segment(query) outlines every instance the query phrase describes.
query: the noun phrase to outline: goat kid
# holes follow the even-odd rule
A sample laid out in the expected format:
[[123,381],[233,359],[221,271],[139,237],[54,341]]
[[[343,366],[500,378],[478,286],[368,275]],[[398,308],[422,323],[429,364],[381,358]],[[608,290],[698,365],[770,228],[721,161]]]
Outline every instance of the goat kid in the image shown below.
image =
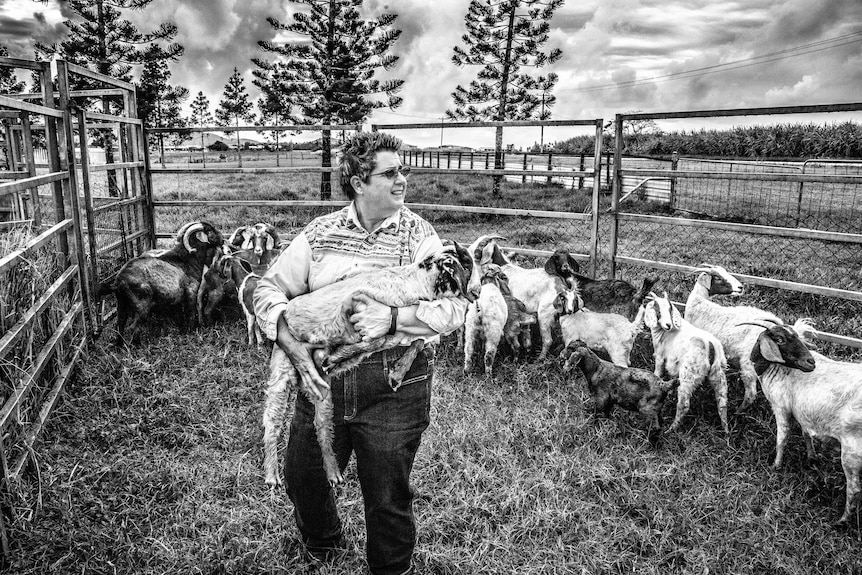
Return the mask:
[[524,268],[515,264],[508,259],[494,240],[505,239],[500,236],[488,235],[479,237],[467,250],[473,259],[473,268],[469,285],[469,290],[477,296],[481,287],[481,278],[485,266],[490,263],[498,264],[508,278],[512,296],[523,302],[528,312],[536,314],[542,340],[542,348],[539,359],[546,357],[552,344],[553,328],[557,317],[554,302],[558,292],[566,288],[574,288],[574,275],[579,269],[577,262],[564,250],[556,250],[548,259],[543,268]]
[[702,263],[695,273],[700,273],[687,299],[684,317],[693,325],[713,334],[723,345],[727,359],[731,364],[739,366],[740,376],[744,386],[744,398],[739,410],[745,410],[754,402],[757,392],[757,375],[750,357],[751,351],[762,331],[756,327],[742,324],[750,320],[761,320],[780,324],[784,324],[782,320],[770,312],[751,306],[723,306],[711,300],[714,295],[740,296],[743,292],[743,285],[723,267]]
[[253,302],[253,295],[261,276],[253,272],[252,264],[245,260],[229,254],[221,257],[217,257],[213,264],[204,273],[198,300],[201,317],[210,320],[215,307],[223,300],[228,290],[235,290],[238,303],[245,318],[249,345],[263,346],[264,336],[254,313]]
[[470,328],[466,333],[464,344],[464,373],[470,373],[473,368],[473,356],[480,341],[484,341],[484,355],[483,360],[486,376],[493,380],[493,362],[501,339],[505,338],[517,358],[520,354],[523,342],[528,350],[531,345],[530,326],[536,322],[535,315],[528,313],[523,303],[512,296],[506,276],[498,265],[491,263],[486,266],[486,270],[482,277],[482,286],[477,300],[469,306],[465,322]]
[[100,286],[99,295],[115,294],[117,301],[117,313],[118,345],[123,342],[127,321],[130,340],[135,341],[139,338],[141,325],[149,316],[152,311],[179,306],[181,310],[181,322],[191,329],[197,322],[197,294],[205,266],[211,263],[224,242],[218,230],[208,222],[197,221],[187,223],[177,232],[175,245],[170,249],[161,253],[149,252],[131,259],[123,265],[111,282]]
[[593,399],[595,413],[602,412],[609,418],[616,404],[627,410],[639,412],[649,420],[651,428],[659,429],[663,428],[662,411],[667,394],[678,384],[678,380],[664,381],[647,370],[619,366],[601,359],[591,351],[584,341],[575,340],[567,344],[560,357],[564,362],[564,372],[579,367],[586,379]]
[[724,433],[729,434],[727,415],[727,399],[726,360],[722,345],[714,336],[686,321],[665,293],[661,298],[651,292],[644,304],[644,322],[651,332],[655,358],[655,375],[661,378],[664,372],[680,379],[675,419],[667,431],[678,429],[682,419],[689,409],[691,396],[696,388],[705,381],[712,385]]
[[776,423],[776,455],[772,466],[777,469],[782,465],[784,452],[788,439],[791,417],[797,421],[801,427],[808,457],[814,458],[813,439],[832,438],[841,444],[841,462],[846,481],[846,493],[844,510],[836,525],[846,525],[862,494],[860,479],[862,472],[862,364],[832,360],[820,354],[811,354],[799,334],[813,329],[805,322],[798,322],[792,327],[760,321],[745,322],[763,328],[751,352],[751,358],[761,382],[762,391],[771,404]]
[[[634,320],[630,322],[624,316],[614,313],[602,313],[594,312],[584,307],[573,312],[568,312],[572,305],[561,305],[560,325],[563,339],[566,346],[577,340],[584,342],[592,350],[600,349],[608,353],[613,364],[623,367],[628,367],[630,363],[630,356],[636,337],[643,329],[643,318],[645,311],[643,305],[639,308]],[[567,295],[561,294],[564,298],[568,299]]]
[[[291,335],[297,340],[317,345],[326,351],[322,366],[327,376],[335,376],[354,367],[372,353],[410,343],[410,348],[390,373],[390,383],[397,389],[424,343],[421,338],[414,340],[396,335],[364,341],[349,320],[358,302],[356,298],[363,295],[393,307],[401,307],[435,299],[468,296],[467,285],[469,274],[464,268],[472,263],[463,248],[455,243],[455,252],[444,250],[417,263],[360,273],[290,300],[284,313]],[[264,467],[266,483],[272,487],[281,484],[277,469],[277,441],[281,434],[289,391],[288,383],[298,387],[315,406],[314,423],[318,442],[322,452],[326,477],[332,486],[344,482],[332,446],[333,423],[332,419],[333,407],[331,393],[318,400],[313,392],[302,384],[297,371],[286,354],[278,345],[273,345],[263,418],[264,434]],[[317,369],[312,364],[306,369]]]

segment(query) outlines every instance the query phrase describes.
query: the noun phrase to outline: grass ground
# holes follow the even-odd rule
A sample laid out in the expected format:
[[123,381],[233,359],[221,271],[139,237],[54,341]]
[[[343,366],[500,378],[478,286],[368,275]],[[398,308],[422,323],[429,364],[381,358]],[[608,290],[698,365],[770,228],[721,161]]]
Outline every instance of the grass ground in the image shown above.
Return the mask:
[[[635,415],[617,412],[611,420],[591,416],[583,380],[562,373],[557,361],[517,364],[501,360],[495,383],[477,374],[461,375],[461,354],[450,336],[439,346],[431,424],[418,455],[414,475],[419,536],[416,559],[425,574],[759,573],[862,573],[862,522],[842,532],[829,527],[843,505],[844,481],[835,452],[827,450],[820,463],[807,464],[798,430],[792,438],[784,470],[772,471],[768,465],[774,453],[774,425],[763,397],[747,414],[735,413],[743,391],[732,377],[731,439],[722,439],[711,393],[699,393],[680,432],[664,437],[654,447],[646,438],[646,424]],[[280,491],[273,497],[263,483],[260,420],[267,353],[246,348],[242,320],[230,314],[215,326],[186,334],[163,322],[139,348],[119,351],[98,341],[50,423],[38,455],[40,482],[33,477],[23,485],[11,534],[15,552],[8,572],[24,574],[59,573],[358,573],[363,568],[364,530],[360,493],[352,463],[337,497],[351,547],[340,561],[315,572],[306,565],[297,542],[290,503]],[[37,510],[23,503],[34,500],[38,488],[41,504]],[[635,362],[647,361],[643,349],[636,349]]]

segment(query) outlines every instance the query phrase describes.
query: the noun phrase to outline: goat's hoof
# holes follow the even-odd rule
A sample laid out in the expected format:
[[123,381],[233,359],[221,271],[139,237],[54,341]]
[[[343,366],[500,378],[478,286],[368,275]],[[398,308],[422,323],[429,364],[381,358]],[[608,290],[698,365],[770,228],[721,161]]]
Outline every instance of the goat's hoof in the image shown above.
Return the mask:
[[327,474],[327,477],[330,487],[336,487],[336,486],[344,483],[343,477],[340,473],[336,472],[335,474],[331,473]]

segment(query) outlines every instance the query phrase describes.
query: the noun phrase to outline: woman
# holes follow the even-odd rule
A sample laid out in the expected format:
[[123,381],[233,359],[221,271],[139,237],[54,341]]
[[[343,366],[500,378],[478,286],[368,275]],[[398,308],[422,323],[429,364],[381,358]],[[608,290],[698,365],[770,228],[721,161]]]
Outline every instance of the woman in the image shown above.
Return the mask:
[[[346,142],[342,152],[340,182],[352,203],[340,211],[314,219],[290,244],[261,280],[255,294],[255,311],[265,333],[290,356],[304,382],[321,396],[332,392],[334,408],[334,446],[339,465],[343,471],[352,452],[356,454],[358,474],[364,500],[367,537],[367,560],[371,573],[392,575],[412,572],[412,557],[416,536],[409,477],[422,434],[429,424],[433,361],[429,351],[420,352],[397,391],[387,382],[388,369],[404,354],[405,347],[375,353],[353,370],[327,384],[313,366],[310,346],[291,338],[283,312],[288,299],[315,290],[356,272],[416,262],[443,249],[442,242],[430,224],[404,206],[409,167],[403,167],[399,156],[400,140],[383,132],[359,133]],[[311,558],[325,561],[345,546],[333,492],[326,479],[313,425],[313,405],[298,393],[285,462],[286,486],[301,537]],[[394,309],[365,297],[350,320],[364,338],[376,338],[391,333],[423,337],[432,342],[463,324],[467,301],[459,299],[442,299]]]

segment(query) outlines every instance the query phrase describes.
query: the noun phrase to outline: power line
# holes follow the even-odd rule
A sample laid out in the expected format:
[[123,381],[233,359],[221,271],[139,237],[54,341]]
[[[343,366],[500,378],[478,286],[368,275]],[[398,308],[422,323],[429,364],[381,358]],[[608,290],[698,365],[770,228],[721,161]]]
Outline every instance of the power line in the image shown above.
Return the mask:
[[628,87],[680,79],[688,79],[721,72],[764,64],[789,58],[822,51],[862,41],[862,31],[841,36],[759,55],[736,61],[656,76],[651,78],[599,85],[589,87],[557,90],[561,93],[587,93],[615,88]]

